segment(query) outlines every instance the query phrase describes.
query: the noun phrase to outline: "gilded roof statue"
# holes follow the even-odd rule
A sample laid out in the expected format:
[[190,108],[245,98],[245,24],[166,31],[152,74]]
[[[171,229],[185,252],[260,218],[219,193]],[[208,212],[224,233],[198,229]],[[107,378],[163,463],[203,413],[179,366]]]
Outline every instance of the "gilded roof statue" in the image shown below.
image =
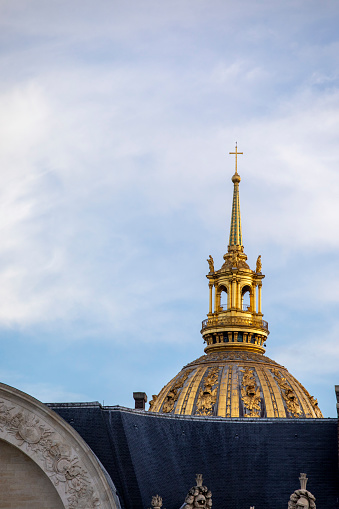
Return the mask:
[[242,242],[239,186],[241,179],[238,173],[237,155],[244,153],[238,151],[236,144],[235,151],[229,153],[235,155],[235,172],[232,177],[233,195],[229,243],[220,268],[216,270],[214,261],[211,254],[208,259],[209,271],[207,275],[209,291],[209,306],[207,317],[202,323],[201,333],[205,344],[205,355],[185,366],[150,402],[150,411],[170,414],[243,418],[323,418],[316,399],[282,366],[264,355],[269,332],[267,321],[263,320],[262,305],[262,284],[263,280],[261,256],[257,258],[255,270],[250,269]]

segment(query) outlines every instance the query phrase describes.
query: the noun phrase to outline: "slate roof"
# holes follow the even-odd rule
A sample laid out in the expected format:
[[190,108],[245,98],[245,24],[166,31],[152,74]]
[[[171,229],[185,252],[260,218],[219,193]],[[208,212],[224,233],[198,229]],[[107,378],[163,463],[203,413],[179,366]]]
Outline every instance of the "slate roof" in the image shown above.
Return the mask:
[[90,403],[47,404],[76,429],[95,453],[109,473],[116,487],[123,509],[150,508],[151,497],[156,494],[162,495],[165,509],[177,509],[181,506],[190,487],[195,485],[195,475],[202,472],[205,484],[213,493],[213,508],[248,509],[251,505],[258,509],[286,509],[291,492],[300,487],[298,478],[301,472],[306,472],[309,479],[307,487],[316,497],[317,507],[338,508],[338,483],[337,479],[338,449],[337,419],[231,419],[182,416],[169,416],[118,407],[103,407],[98,402]]

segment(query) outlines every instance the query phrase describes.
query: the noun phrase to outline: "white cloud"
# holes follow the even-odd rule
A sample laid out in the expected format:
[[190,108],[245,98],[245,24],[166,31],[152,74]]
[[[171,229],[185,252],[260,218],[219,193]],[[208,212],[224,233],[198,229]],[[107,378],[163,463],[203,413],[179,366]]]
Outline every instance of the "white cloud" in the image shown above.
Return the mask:
[[[130,309],[137,309],[141,294],[147,296],[139,313],[149,313],[159,301],[159,289],[164,286],[173,297],[178,285],[165,280],[161,267],[163,262],[152,237],[147,238],[147,221],[152,231],[155,220],[164,222],[165,231],[155,227],[160,240],[167,239],[166,224],[174,213],[178,213],[172,235],[181,235],[180,215],[189,210],[188,217],[196,217],[195,229],[191,232],[196,240],[207,227],[216,237],[222,228],[226,239],[231,189],[230,177],[234,162],[226,153],[233,148],[229,143],[236,138],[244,155],[239,161],[239,170],[243,178],[241,189],[242,210],[247,243],[278,244],[291,253],[311,248],[318,251],[339,247],[335,231],[338,214],[337,138],[339,115],[337,93],[307,91],[293,95],[268,115],[234,125],[233,118],[226,118],[222,127],[211,118],[207,125],[198,124],[192,130],[192,114],[173,113],[182,92],[189,93],[189,81],[173,72],[160,74],[155,67],[119,67],[113,71],[98,67],[95,75],[87,67],[41,74],[36,82],[29,81],[13,91],[4,93],[0,99],[5,107],[0,128],[5,135],[8,120],[10,141],[0,153],[4,165],[13,166],[14,181],[3,175],[2,220],[4,235],[0,253],[3,257],[0,316],[4,323],[28,324],[46,320],[71,319],[83,309],[109,328],[119,317],[125,320],[129,313],[124,303],[128,301]],[[229,86],[234,91],[234,77],[238,76],[240,89],[246,87],[251,68],[235,62],[231,66],[230,75],[223,74],[224,98]],[[139,263],[140,256],[152,256],[155,269],[150,282],[141,268],[130,282],[119,276]],[[205,74],[195,74],[195,103],[199,98],[199,82],[203,95],[207,85]],[[95,274],[106,272],[111,281],[111,287],[100,278],[101,288],[97,283]],[[183,120],[179,127],[177,115]]]

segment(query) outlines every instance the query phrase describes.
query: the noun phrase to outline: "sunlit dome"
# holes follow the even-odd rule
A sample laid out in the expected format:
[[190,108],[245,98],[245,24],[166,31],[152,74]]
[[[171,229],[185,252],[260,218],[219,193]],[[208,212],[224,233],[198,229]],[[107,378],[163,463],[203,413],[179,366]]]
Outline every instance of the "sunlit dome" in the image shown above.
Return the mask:
[[228,249],[224,257],[224,262],[219,270],[215,270],[212,255],[208,257],[209,269],[209,311],[206,319],[202,323],[201,333],[206,344],[205,355],[185,366],[150,402],[150,411],[168,414],[223,417],[228,418],[248,417],[253,418],[319,418],[323,417],[316,400],[285,368],[264,355],[267,338],[269,334],[268,323],[263,318],[261,299],[262,280],[266,277],[262,274],[261,255],[257,258],[255,271],[250,269],[242,243],[239,190],[240,178],[237,169],[237,161],[238,151],[235,147],[235,173],[232,178],[234,189],[230,232]]

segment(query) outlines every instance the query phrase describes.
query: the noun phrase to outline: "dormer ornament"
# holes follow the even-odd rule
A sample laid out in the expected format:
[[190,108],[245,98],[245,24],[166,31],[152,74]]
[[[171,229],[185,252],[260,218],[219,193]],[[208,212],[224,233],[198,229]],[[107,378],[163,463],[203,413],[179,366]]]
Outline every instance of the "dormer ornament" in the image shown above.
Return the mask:
[[316,509],[315,498],[310,492],[306,490],[306,486],[308,479],[305,473],[301,473],[299,478],[301,486],[301,488],[295,491],[290,497],[288,504],[288,509]]
[[161,498],[158,494],[152,497],[151,505],[153,507],[148,509],[161,509],[163,504],[162,500],[162,496]]
[[191,488],[188,493],[185,499],[185,503],[181,507],[180,509],[210,509],[212,506],[212,494],[205,485],[203,487],[203,481],[202,474],[197,474],[196,479],[196,486]]

